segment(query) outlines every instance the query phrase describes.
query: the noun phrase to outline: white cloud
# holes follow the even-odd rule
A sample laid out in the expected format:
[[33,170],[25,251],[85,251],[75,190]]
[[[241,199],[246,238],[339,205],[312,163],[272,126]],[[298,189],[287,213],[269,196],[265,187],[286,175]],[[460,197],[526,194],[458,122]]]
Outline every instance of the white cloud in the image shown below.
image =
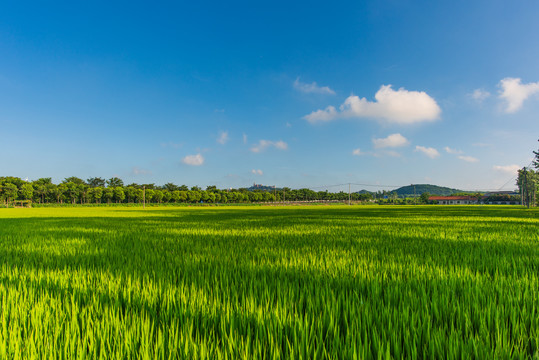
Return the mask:
[[471,156],[460,155],[457,157],[461,160],[468,162],[474,163],[480,161],[476,158]]
[[444,149],[447,153],[452,154],[462,154],[463,152],[461,150],[453,149],[449,147],[445,146],[447,147],[444,147]]
[[255,175],[261,175],[259,176],[263,175],[263,171],[259,169],[253,169],[252,168],[251,173]]
[[328,94],[330,94],[334,95],[335,91],[326,86],[322,87],[318,86],[316,82],[313,82],[310,84],[300,82],[299,77],[294,81],[293,85],[295,89],[301,92],[306,93]]
[[183,158],[182,161],[184,164],[192,166],[199,166],[203,164],[205,159],[204,158],[199,152],[198,154],[192,155],[188,155]]
[[226,131],[221,131],[217,140],[218,143],[223,145],[227,143],[229,139],[228,132]]
[[137,167],[133,167],[132,170],[132,174],[135,175],[150,175],[152,174],[151,171],[143,169]]
[[478,102],[481,102],[488,98],[491,94],[487,91],[480,89],[475,89],[470,95],[472,98]]
[[438,151],[434,148],[431,147],[417,146],[415,147],[415,151],[417,151],[421,152],[430,158],[433,159],[439,156],[440,155]]
[[514,175],[515,174],[516,174],[519,169],[521,169],[522,168],[518,165],[512,164],[514,165],[502,165],[504,166],[499,165],[493,166],[493,168],[494,170],[510,174]]
[[358,149],[354,149],[352,153],[355,156],[360,156],[365,154],[359,149],[361,148],[356,148]]
[[382,120],[389,123],[398,124],[410,124],[436,120],[440,117],[441,110],[436,101],[425,92],[409,91],[401,88],[396,91],[391,88],[391,85],[383,85],[374,96],[376,101],[372,102],[354,95],[348,97],[338,110],[334,106],[329,106],[325,109],[315,111],[303,118],[312,123],[334,120],[340,118],[373,118]]
[[243,143],[246,144],[248,139],[247,135],[244,133],[243,136]]
[[376,138],[372,140],[373,143],[375,148],[397,147],[401,147],[406,145],[410,143],[409,142],[405,137],[398,133],[394,134],[392,134],[385,138]]
[[278,141],[260,140],[258,144],[252,147],[250,150],[255,153],[258,153],[264,150],[269,147],[274,147],[280,150],[286,150],[288,147],[287,143],[281,140]]
[[539,92],[539,82],[534,83],[522,84],[520,78],[505,78],[500,81],[499,86],[501,89],[500,93],[500,97],[506,102],[507,106],[505,110],[508,113],[513,113],[519,110],[522,106],[524,101],[534,94]]

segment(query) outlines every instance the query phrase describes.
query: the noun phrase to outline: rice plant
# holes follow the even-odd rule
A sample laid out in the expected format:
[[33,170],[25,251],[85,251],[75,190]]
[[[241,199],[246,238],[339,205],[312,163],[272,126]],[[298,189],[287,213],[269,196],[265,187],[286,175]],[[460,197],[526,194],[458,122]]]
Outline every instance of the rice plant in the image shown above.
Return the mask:
[[0,359],[58,358],[65,359],[269,359],[530,358],[539,357],[539,211],[508,207],[319,207],[165,208],[78,208],[0,209]]

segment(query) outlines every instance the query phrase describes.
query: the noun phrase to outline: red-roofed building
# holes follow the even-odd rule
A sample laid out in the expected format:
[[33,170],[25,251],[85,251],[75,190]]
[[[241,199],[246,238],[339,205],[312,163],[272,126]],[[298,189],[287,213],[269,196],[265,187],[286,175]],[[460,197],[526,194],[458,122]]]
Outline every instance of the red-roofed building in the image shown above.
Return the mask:
[[477,204],[477,198],[470,196],[430,196],[428,201],[436,201],[439,203],[437,204],[446,205],[456,205],[473,204]]

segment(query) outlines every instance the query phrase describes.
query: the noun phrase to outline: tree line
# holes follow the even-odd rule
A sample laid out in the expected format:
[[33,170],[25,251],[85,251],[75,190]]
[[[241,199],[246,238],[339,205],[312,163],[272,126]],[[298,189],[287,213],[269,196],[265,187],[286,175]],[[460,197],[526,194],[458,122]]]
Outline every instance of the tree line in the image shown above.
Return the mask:
[[[49,203],[65,204],[142,203],[142,202],[159,204],[168,203],[250,203],[283,201],[348,200],[350,194],[343,192],[314,191],[309,189],[293,189],[287,188],[268,190],[250,190],[246,188],[232,189],[219,189],[215,186],[209,186],[204,190],[197,186],[191,187],[169,183],[159,186],[152,184],[138,184],[134,183],[127,185],[118,177],[107,179],[96,177],[85,180],[77,177],[68,177],[58,184],[54,184],[50,178],[43,178],[33,181],[26,181],[16,177],[0,177],[0,199],[5,205],[17,200],[44,204]],[[366,201],[373,198],[372,194],[352,193],[349,198],[354,201]]]

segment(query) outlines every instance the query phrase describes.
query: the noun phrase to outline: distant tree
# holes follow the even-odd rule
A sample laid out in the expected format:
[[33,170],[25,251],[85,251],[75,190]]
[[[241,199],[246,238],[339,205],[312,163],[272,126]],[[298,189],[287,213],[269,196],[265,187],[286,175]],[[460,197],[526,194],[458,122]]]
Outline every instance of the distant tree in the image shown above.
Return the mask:
[[114,195],[114,198],[117,203],[121,203],[126,197],[126,195],[123,188],[121,187],[115,187],[113,191]]
[[52,180],[49,176],[49,178],[40,178],[37,180],[33,181],[34,184],[38,184],[43,185],[52,184]]
[[123,187],[124,185],[123,181],[120,178],[116,177],[112,177],[106,181],[108,187],[114,188],[115,187]]
[[193,186],[192,188],[191,186],[191,191],[201,191],[201,188],[198,186]]
[[152,200],[154,196],[155,192],[155,190],[151,189],[146,189],[145,192],[145,201],[146,203],[150,203]]
[[161,190],[155,190],[154,193],[154,198],[157,203],[161,203],[162,200],[164,196],[164,192]]
[[423,192],[420,197],[420,199],[421,203],[426,204],[430,203],[429,202],[429,200],[430,194],[427,192]]
[[183,191],[187,191],[189,190],[188,186],[184,185],[182,185],[178,187],[178,190]]
[[80,178],[72,176],[72,177],[65,178],[65,179],[61,182],[65,184],[70,183],[74,183],[75,185],[86,184],[84,180]]
[[58,204],[59,203],[63,203],[64,199],[65,200],[67,193],[67,185],[63,183],[62,183],[56,187],[54,193],[56,196]]
[[77,186],[79,194],[79,198],[81,205],[83,202],[87,202],[87,198],[89,187],[90,189],[89,185],[85,184],[79,184]]
[[138,188],[138,189],[135,190],[135,198],[136,202],[140,202],[139,203],[143,201],[143,195],[144,197],[143,189]]
[[170,192],[174,191],[179,190],[179,187],[176,185],[172,183],[165,183],[167,184],[163,185],[163,189],[164,189]]
[[533,151],[533,152],[535,156],[533,163],[533,166],[537,169],[539,170],[539,148],[537,151]]
[[128,203],[134,202],[135,201],[136,193],[136,187],[130,186],[129,186],[125,188],[125,195],[126,193]]
[[82,185],[74,182],[67,182],[66,184],[65,182],[66,188],[66,194],[73,205],[74,204],[75,204],[80,196],[80,187],[77,185]]
[[112,187],[108,186],[107,188],[104,188],[103,195],[103,199],[108,203],[110,203],[112,200],[114,196],[114,190]]
[[105,179],[99,177],[96,177],[87,179],[88,186],[95,188],[96,187],[105,187],[106,183]]
[[172,197],[172,193],[170,191],[164,190],[163,193],[163,201],[168,203],[168,201],[169,203]]
[[522,204],[526,206],[534,206],[536,201],[536,192],[538,191],[539,181],[539,174],[532,170],[528,169],[518,169],[518,175],[516,184],[519,188],[519,192],[523,195],[522,200]]
[[0,194],[3,199],[9,203],[10,202],[17,199],[18,191],[18,189],[16,185],[10,182],[7,182],[2,185],[0,185]]
[[97,188],[93,188],[94,196],[94,200],[95,198],[96,203],[101,203],[103,195],[104,187],[95,187]]

